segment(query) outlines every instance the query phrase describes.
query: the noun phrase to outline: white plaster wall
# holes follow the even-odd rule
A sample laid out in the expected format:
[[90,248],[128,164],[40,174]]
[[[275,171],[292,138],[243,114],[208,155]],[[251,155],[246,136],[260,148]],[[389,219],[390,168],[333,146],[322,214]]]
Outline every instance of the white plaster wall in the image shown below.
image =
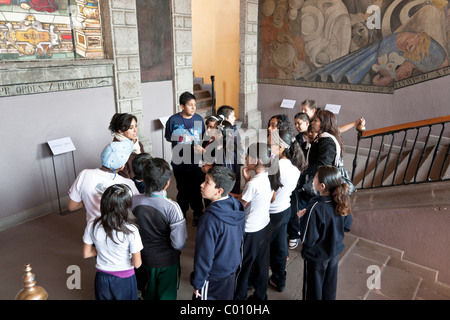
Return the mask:
[[[0,107],[2,114],[2,133],[0,137],[0,145],[2,149],[0,159],[0,229],[19,221],[52,212],[59,212],[52,159],[50,150],[46,141],[67,137],[71,138],[77,150],[74,152],[77,175],[84,168],[94,168],[100,166],[100,155],[105,145],[111,141],[111,136],[108,130],[110,120],[115,111],[114,94],[113,87],[99,88],[0,98]],[[74,176],[71,153],[55,157],[55,162],[60,193],[61,197],[66,197],[68,189],[75,178]]]
[[142,99],[143,109],[144,135],[152,141],[153,156],[163,158],[170,162],[171,158],[171,144],[163,140],[163,126],[159,119],[173,114],[174,106],[174,102],[172,80],[167,81],[142,83]]

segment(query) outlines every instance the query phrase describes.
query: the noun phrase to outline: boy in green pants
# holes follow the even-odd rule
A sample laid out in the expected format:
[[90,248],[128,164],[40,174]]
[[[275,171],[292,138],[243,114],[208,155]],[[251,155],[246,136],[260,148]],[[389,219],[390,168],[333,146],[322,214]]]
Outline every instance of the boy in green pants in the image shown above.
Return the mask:
[[144,167],[143,174],[145,186],[145,194],[133,196],[132,211],[136,218],[144,248],[141,252],[144,270],[148,279],[143,296],[147,300],[176,300],[180,274],[180,257],[181,251],[186,246],[187,232],[185,219],[182,211],[177,203],[167,198],[166,191],[169,185],[172,174],[170,166],[163,158],[151,158]]

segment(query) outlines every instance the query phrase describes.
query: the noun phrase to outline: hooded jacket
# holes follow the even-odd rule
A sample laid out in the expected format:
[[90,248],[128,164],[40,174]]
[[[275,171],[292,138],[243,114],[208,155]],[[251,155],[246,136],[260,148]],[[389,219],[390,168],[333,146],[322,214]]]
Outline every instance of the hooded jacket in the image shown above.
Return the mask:
[[245,210],[243,204],[238,200],[231,196],[226,199],[212,202],[201,217],[199,221],[195,247],[194,264],[194,270],[191,274],[191,284],[196,290],[200,290],[204,284],[206,280],[223,278],[237,271],[242,259],[241,249],[242,239],[244,234],[245,216]]

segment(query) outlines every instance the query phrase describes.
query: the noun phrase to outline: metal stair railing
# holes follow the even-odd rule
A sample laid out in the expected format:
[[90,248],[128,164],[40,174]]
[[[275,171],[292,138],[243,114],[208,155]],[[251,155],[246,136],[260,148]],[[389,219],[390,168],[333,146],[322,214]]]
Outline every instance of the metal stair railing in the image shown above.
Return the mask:
[[[445,174],[449,166],[450,140],[450,129],[447,125],[450,121],[450,115],[446,116],[413,122],[367,131],[358,131],[357,143],[353,160],[352,179],[357,189],[363,189],[441,181],[450,180],[450,176]],[[367,155],[361,155],[359,151],[364,145],[368,150]],[[358,163],[361,159],[365,160],[363,168],[358,168]]]

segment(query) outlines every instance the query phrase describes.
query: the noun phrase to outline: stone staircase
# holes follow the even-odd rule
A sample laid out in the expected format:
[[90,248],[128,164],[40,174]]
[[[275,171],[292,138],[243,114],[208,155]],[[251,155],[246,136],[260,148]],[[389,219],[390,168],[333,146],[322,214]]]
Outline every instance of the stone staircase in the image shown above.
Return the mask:
[[[450,300],[450,286],[436,282],[438,271],[409,262],[403,259],[403,251],[347,233],[344,239],[345,248],[340,257],[338,275],[337,300]],[[302,300],[303,272],[303,260],[300,254],[301,250],[301,245],[295,249],[289,251],[289,259],[287,263],[287,274],[286,289],[281,293],[269,286],[268,291],[268,300]],[[377,274],[379,277],[379,287],[375,286]]]
[[[438,281],[438,271],[412,262],[405,259],[404,251],[356,235],[351,232],[346,234],[344,241],[345,248],[340,257],[338,279],[337,300],[450,300],[450,285]],[[391,182],[394,170],[392,163],[396,164],[398,155],[400,170],[405,167],[409,157],[412,152],[410,165],[414,173],[408,171],[406,175],[407,182],[414,178],[416,169],[419,165],[417,179],[426,176],[430,167],[431,159],[436,147],[432,146],[428,147],[422,155],[423,144],[417,144],[412,148],[411,143],[407,141],[402,153],[398,152],[400,148],[388,160],[386,146],[379,159],[379,169],[375,170],[377,157],[372,154],[367,162],[368,149],[360,148],[358,156],[359,160],[354,182],[356,186],[361,187],[365,164],[369,163],[364,184],[365,189],[358,190],[352,198],[352,209],[356,212],[371,212],[375,207],[379,210],[395,210],[391,213],[396,214],[395,209],[403,210],[418,205],[445,209],[448,205],[448,200],[450,181],[394,186],[383,188],[369,189],[375,175],[374,185],[380,186],[383,181]],[[297,249],[289,250],[289,259],[287,265],[287,281],[286,290],[280,293],[272,289],[268,289],[269,300],[302,300],[303,269],[303,260],[300,255],[301,245]],[[449,142],[449,138],[443,138],[438,148],[437,155],[434,165],[440,168],[444,160]],[[354,154],[354,148],[346,146],[344,156],[344,165],[351,173]],[[444,165],[444,179],[450,177],[449,159]],[[436,170],[432,168],[430,178],[435,179],[437,175]],[[383,171],[387,162],[386,171],[383,178]],[[396,178],[396,183],[402,182]],[[354,219],[361,218],[354,215]]]
[[[366,223],[373,220],[364,220],[376,210],[386,210],[394,215],[411,208],[421,207],[424,211],[431,207],[435,210],[445,210],[448,206],[450,181],[437,181],[442,167],[443,179],[450,179],[450,170],[449,159],[444,163],[450,140],[444,136],[437,145],[437,136],[430,136],[426,149],[424,143],[407,141],[401,151],[399,147],[393,147],[389,156],[389,146],[383,146],[379,158],[375,151],[368,158],[368,149],[359,148],[358,163],[354,178],[354,184],[360,188],[352,197],[352,211],[358,213],[358,218]],[[345,238],[346,249],[341,256],[338,283],[338,299],[385,300],[450,300],[450,286],[438,281],[438,271],[404,260],[404,251],[349,234]],[[344,165],[351,173],[354,154],[354,147],[345,147]],[[371,276],[369,286],[373,285],[376,271],[380,271],[380,288],[374,287],[369,290],[367,281]],[[382,227],[395,233],[395,226],[385,225],[381,222],[376,227]],[[437,182],[413,183],[426,181],[429,172],[429,179]],[[432,222],[427,226],[422,225],[423,228],[432,228]],[[432,165],[432,159],[435,152],[436,156]],[[398,185],[391,187],[392,181]],[[409,169],[405,171],[409,161]],[[446,223],[444,219],[438,223]],[[373,185],[377,188],[369,189]],[[377,187],[389,186],[385,188]]]
[[196,98],[196,106],[197,108],[196,113],[200,115],[204,118],[209,117],[212,113],[212,107],[213,103],[212,102],[211,85],[202,83],[204,78],[194,77],[194,83],[193,92]]
[[407,261],[403,259],[403,251],[380,244],[366,239],[360,238],[351,234],[346,234],[345,241],[346,250],[341,255],[339,264],[337,300],[450,300],[450,286],[437,282],[438,271]]

